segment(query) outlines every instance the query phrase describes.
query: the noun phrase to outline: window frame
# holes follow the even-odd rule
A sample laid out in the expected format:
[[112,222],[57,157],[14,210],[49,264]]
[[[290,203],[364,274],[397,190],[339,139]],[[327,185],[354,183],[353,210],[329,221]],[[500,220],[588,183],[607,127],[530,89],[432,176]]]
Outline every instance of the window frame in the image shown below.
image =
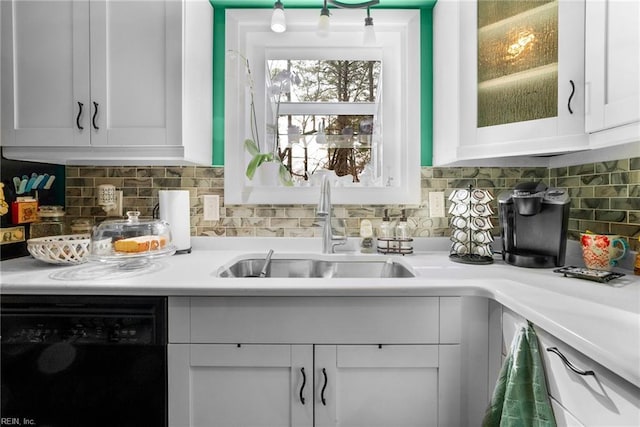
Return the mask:
[[[249,59],[255,88],[254,97],[259,130],[266,129],[265,120],[267,98],[264,89],[267,59],[287,59],[281,56],[288,51],[290,59],[373,59],[382,61],[383,86],[379,89],[385,100],[381,107],[383,156],[383,181],[389,185],[382,187],[345,186],[336,188],[332,195],[335,204],[420,204],[421,90],[420,10],[376,10],[376,27],[378,42],[374,47],[364,47],[362,43],[362,10],[343,10],[332,15],[332,30],[328,38],[320,38],[315,33],[317,11],[302,9],[287,9],[289,28],[285,34],[271,33],[268,28],[270,9],[225,9],[225,49],[240,52]],[[250,92],[244,81],[244,63],[237,61],[225,67],[225,204],[271,204],[316,203],[318,189],[313,187],[266,187],[245,177],[244,172],[250,157],[243,149],[243,142],[250,133],[248,116]],[[330,57],[321,52],[327,48],[331,49]],[[319,103],[317,108],[322,109],[326,107]]]

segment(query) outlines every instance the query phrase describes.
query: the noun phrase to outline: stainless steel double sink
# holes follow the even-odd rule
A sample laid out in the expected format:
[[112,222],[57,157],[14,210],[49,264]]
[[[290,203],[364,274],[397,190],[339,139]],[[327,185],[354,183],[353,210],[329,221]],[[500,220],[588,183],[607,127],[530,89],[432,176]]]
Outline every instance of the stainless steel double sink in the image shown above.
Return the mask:
[[[405,278],[416,277],[410,268],[392,259],[326,259],[310,257],[306,258],[272,258],[268,264],[265,277],[270,278]],[[253,257],[238,260],[229,265],[223,267],[217,272],[218,277],[236,278],[259,277],[265,263],[265,258]]]

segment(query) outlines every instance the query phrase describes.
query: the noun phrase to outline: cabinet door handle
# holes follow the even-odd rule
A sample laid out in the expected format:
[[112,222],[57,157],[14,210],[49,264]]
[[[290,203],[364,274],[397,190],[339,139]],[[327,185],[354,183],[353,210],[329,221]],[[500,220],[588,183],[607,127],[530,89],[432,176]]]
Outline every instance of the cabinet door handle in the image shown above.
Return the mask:
[[98,103],[94,101],[93,103],[94,105],[94,113],[92,117],[92,124],[95,130],[99,130],[99,128],[96,124],[96,117],[98,113],[99,104]]
[[327,369],[323,368],[322,371],[324,378],[324,384],[321,391],[321,401],[324,406],[326,406],[326,400],[324,395],[326,387],[327,387],[328,381],[326,370]]
[[574,96],[575,92],[575,85],[573,80],[569,80],[570,83],[572,88],[571,93],[568,99],[568,104],[567,104],[570,114],[573,114],[573,111],[571,107],[571,102]]
[[300,388],[299,395],[300,401],[303,406],[305,403],[305,399],[303,395],[303,393],[306,383],[306,376],[305,371],[303,366],[300,370],[302,375],[302,384]]
[[83,103],[79,102],[77,102],[79,108],[78,113],[76,119],[76,123],[77,127],[79,130],[83,130],[85,128],[80,125],[80,120],[82,113],[83,107]]
[[550,347],[546,349],[548,352],[552,352],[558,355],[565,365],[571,370],[577,374],[584,376],[589,376],[587,375],[595,376],[595,372],[591,370],[582,370],[578,368],[569,361],[560,351],[557,347]]

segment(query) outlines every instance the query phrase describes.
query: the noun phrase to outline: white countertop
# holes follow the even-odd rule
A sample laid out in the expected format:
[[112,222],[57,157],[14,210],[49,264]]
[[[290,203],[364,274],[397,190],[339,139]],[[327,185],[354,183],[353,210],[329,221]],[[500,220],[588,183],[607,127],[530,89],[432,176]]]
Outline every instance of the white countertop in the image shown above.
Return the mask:
[[[49,265],[28,257],[0,262],[0,291],[5,294],[57,294],[206,296],[357,296],[483,296],[499,302],[634,384],[640,388],[640,278],[627,271],[625,276],[607,285],[573,278],[566,278],[550,269],[527,269],[504,264],[497,255],[494,265],[471,265],[456,263],[448,260],[448,239],[418,239],[414,242],[416,253],[406,256],[350,253],[323,256],[358,259],[375,257],[392,258],[411,267],[416,274],[416,278],[374,279],[221,278],[215,277],[219,268],[247,255],[263,257],[269,248],[275,249],[274,258],[300,257],[310,253],[320,256],[320,239],[296,238],[192,238],[193,252],[154,260],[144,269],[125,271],[113,266],[93,262],[71,267]],[[568,254],[567,265],[583,265]]]

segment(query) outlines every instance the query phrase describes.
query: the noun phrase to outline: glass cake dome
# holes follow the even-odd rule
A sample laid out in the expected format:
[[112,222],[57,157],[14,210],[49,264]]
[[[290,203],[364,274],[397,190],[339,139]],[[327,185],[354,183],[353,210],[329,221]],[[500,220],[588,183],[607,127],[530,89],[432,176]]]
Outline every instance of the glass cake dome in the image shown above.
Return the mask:
[[120,262],[129,267],[146,264],[149,259],[175,254],[176,249],[172,242],[171,233],[169,224],[165,221],[155,219],[147,220],[139,219],[140,211],[128,211],[126,220],[107,220],[92,228],[90,254],[89,259],[104,262]]

